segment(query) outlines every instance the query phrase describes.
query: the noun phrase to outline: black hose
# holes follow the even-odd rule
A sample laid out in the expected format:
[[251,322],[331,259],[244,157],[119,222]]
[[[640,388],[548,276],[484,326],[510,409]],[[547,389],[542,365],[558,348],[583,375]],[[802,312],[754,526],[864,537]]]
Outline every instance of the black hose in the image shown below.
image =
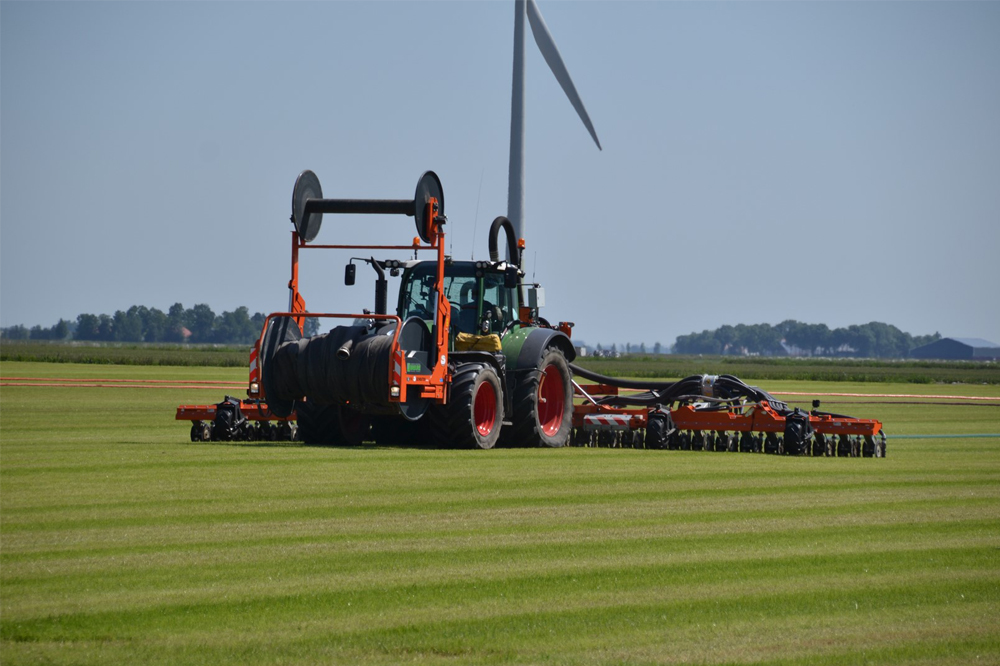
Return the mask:
[[662,382],[635,380],[630,380],[605,376],[571,363],[570,367],[574,375],[580,376],[591,381],[620,388],[630,388],[652,390],[669,388],[675,384],[675,382]]
[[[305,397],[314,402],[328,404],[351,402],[360,408],[366,404],[383,405],[388,395],[389,369],[392,334],[382,334],[393,327],[386,327],[371,335],[367,326],[342,326],[332,329],[329,333],[283,344],[268,363],[267,372],[271,373],[274,396],[281,400],[298,400]],[[346,347],[350,351],[347,360],[338,359],[338,353]]]
[[492,223],[489,234],[489,253],[491,262],[495,263],[500,262],[498,244],[498,235],[500,227],[505,229],[507,240],[508,262],[521,268],[520,249],[518,245],[514,228],[509,219],[504,216],[498,216]]

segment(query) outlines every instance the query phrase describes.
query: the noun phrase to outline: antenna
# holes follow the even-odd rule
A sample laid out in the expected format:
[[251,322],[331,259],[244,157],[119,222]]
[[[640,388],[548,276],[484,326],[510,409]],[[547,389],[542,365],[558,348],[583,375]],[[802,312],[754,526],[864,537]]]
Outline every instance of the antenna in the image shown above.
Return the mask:
[[475,244],[476,226],[478,222],[478,216],[481,197],[481,191],[485,169],[484,166],[481,171],[481,177],[479,185],[479,190],[477,196],[477,205],[473,229],[472,247],[470,254],[470,260],[475,260]]

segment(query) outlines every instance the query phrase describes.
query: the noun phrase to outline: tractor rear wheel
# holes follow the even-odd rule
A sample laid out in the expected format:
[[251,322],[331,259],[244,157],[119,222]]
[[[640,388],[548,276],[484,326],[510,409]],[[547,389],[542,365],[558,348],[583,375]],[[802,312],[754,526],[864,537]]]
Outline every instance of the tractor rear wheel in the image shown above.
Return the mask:
[[454,372],[447,405],[432,405],[427,414],[432,437],[435,442],[459,448],[488,449],[493,448],[499,436],[503,419],[503,396],[501,382],[493,367],[479,363],[467,363],[459,366]]
[[335,404],[322,404],[306,401],[295,404],[298,427],[298,440],[308,444],[322,444],[348,446],[359,446],[368,436],[370,425],[369,417],[348,407]]
[[514,391],[514,405],[512,442],[521,446],[538,446],[561,447],[567,444],[572,428],[572,398],[573,394],[572,379],[568,364],[562,351],[550,346],[543,354],[537,368],[530,370],[518,383]]

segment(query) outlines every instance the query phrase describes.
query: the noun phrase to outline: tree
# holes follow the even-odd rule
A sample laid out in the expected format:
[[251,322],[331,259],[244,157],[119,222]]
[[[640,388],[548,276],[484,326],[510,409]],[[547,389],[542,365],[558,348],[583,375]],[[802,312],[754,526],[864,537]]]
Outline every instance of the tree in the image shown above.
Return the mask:
[[179,302],[172,305],[169,309],[167,315],[167,326],[164,340],[172,342],[185,342],[185,337],[183,331],[186,327],[186,311],[183,305]]
[[256,332],[249,317],[248,310],[244,305],[231,312],[225,312],[218,318],[213,335],[213,340],[220,343],[251,343],[256,336]]
[[105,314],[101,314],[98,318],[98,335],[97,339],[103,341],[114,341],[114,322],[111,317]]
[[134,305],[129,311],[125,312],[119,310],[115,312],[113,328],[113,339],[120,342],[137,342],[142,340],[142,322]]
[[50,339],[57,340],[65,340],[68,336],[69,338],[70,328],[69,322],[61,318],[59,321],[51,330],[52,334]]
[[207,304],[198,304],[191,309],[185,312],[185,318],[187,322],[187,326],[191,332],[191,342],[211,342],[216,319],[216,315]]
[[143,325],[143,339],[147,342],[160,342],[168,340],[169,322],[168,315],[156,308],[147,309],[142,313]]
[[658,341],[654,344],[653,349],[653,353],[657,355],[660,355],[662,351],[662,347],[661,343]]
[[75,335],[75,339],[82,340],[96,340],[100,339],[99,324],[99,319],[96,315],[90,314],[80,314],[77,318],[77,327]]
[[16,325],[3,329],[3,338],[10,340],[28,340],[30,337],[30,332],[24,325]]

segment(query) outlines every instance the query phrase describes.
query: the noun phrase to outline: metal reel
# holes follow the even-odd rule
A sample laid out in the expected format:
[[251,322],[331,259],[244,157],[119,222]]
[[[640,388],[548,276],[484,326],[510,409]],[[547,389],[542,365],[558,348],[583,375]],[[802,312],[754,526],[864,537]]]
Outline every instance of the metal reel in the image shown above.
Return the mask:
[[424,243],[431,243],[433,238],[433,217],[427,218],[427,204],[432,196],[438,203],[437,212],[432,212],[432,216],[436,215],[445,216],[445,206],[443,190],[440,180],[433,171],[428,171],[423,174],[418,182],[414,197],[414,213],[416,229],[419,236]]
[[307,199],[322,199],[323,195],[319,180],[315,173],[310,170],[305,170],[298,175],[293,190],[291,220],[301,240],[311,242],[318,235],[322,222],[322,213],[305,213]]

